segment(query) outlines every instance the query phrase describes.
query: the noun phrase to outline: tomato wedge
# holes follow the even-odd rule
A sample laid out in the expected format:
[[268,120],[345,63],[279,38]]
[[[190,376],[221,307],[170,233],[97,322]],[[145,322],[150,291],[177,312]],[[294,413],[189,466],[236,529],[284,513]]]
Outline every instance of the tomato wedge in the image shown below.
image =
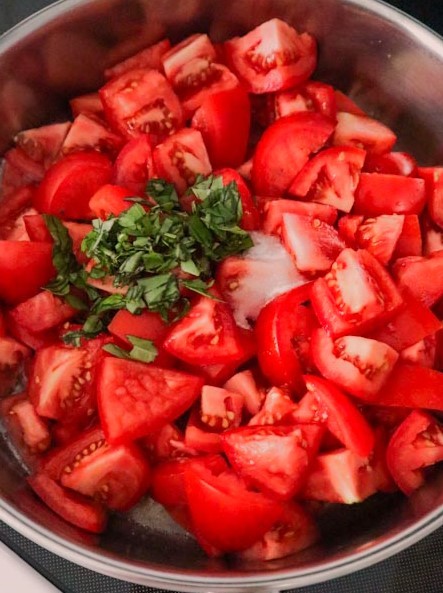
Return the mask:
[[223,449],[233,467],[246,483],[279,500],[289,500],[302,488],[309,466],[317,453],[323,433],[322,429],[319,425],[301,424],[290,426],[247,426],[228,431],[222,434]]
[[79,220],[84,219],[89,220],[95,217],[89,206],[89,201],[93,194],[102,186],[111,181],[112,173],[112,162],[105,156],[95,152],[78,152],[67,156],[53,165],[46,174],[36,193],[34,200],[34,206],[39,212],[56,215],[63,219]]
[[298,34],[296,30],[280,19],[275,18],[264,23],[242,37],[232,38],[223,45],[228,63],[233,70],[248,87],[249,91],[255,93],[264,93],[287,89],[306,80],[312,73],[316,65],[317,58],[316,43],[313,37],[307,33]]
[[124,443],[149,434],[158,430],[165,424],[174,420],[187,410],[200,394],[203,383],[203,379],[182,372],[164,369],[154,366],[122,359],[107,357],[102,361],[97,373],[97,393],[100,417],[106,438],[112,444]]
[[100,533],[105,530],[107,521],[107,516],[106,512],[101,505],[77,493],[69,491],[58,484],[44,473],[38,473],[28,478],[28,483],[34,491],[50,509],[70,523],[80,528],[93,533]]
[[279,197],[289,189],[296,176],[307,162],[311,154],[319,150],[325,143],[333,132],[334,126],[333,121],[317,113],[301,112],[281,118],[266,129],[258,143],[253,157],[252,180],[255,191],[258,195]]
[[12,241],[0,241],[0,299],[9,304],[14,305],[22,302],[36,295],[52,278],[55,274],[55,269],[52,262],[52,244],[44,242]]
[[185,362],[198,365],[228,363],[238,359],[243,359],[244,352],[240,334],[229,308],[226,304],[215,299],[203,296],[197,300],[185,317],[173,326],[165,340],[163,346],[167,352]]
[[420,410],[413,410],[395,431],[390,440],[387,450],[387,463],[392,476],[400,489],[408,496],[423,484],[425,479],[424,468],[432,465],[443,460],[443,427],[432,415]]
[[346,448],[361,456],[366,457],[373,451],[375,443],[374,432],[362,414],[349,398],[330,382],[322,378],[311,375],[303,375],[308,392],[304,399],[300,403],[301,409],[293,415],[299,422],[325,422],[327,427]]
[[281,295],[266,305],[261,311],[257,319],[255,328],[258,350],[258,358],[261,370],[270,382],[274,385],[288,385],[292,390],[301,393],[305,387],[301,376],[303,367],[309,366],[309,342],[312,331],[317,325],[315,316],[310,308],[306,304],[309,298],[309,286],[304,285]]
[[248,548],[262,537],[278,520],[282,514],[283,508],[280,502],[273,500],[258,492],[248,490],[241,479],[231,470],[215,475],[210,469],[192,464],[185,468],[185,484],[188,503],[196,536],[220,550],[224,552],[233,552]]

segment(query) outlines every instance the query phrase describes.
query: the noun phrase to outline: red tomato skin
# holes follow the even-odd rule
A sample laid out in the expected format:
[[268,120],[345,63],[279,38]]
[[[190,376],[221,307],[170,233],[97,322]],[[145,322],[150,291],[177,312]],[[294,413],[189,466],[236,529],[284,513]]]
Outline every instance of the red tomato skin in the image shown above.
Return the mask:
[[91,220],[95,216],[89,207],[89,200],[100,187],[111,181],[112,173],[112,163],[107,157],[95,152],[78,152],[67,156],[57,162],[48,170],[37,191],[34,200],[34,206],[41,213],[53,214],[63,219],[84,220]]
[[278,520],[282,514],[283,508],[282,503],[270,499],[260,493],[249,491],[233,472],[227,471],[215,477],[209,469],[190,465],[185,471],[185,485],[188,503],[191,514],[194,531],[198,539],[202,539],[223,552],[231,552],[246,549],[261,538]]
[[404,363],[400,361],[394,368],[389,378],[379,393],[374,403],[379,405],[388,406],[393,406],[407,408],[419,408],[433,410],[443,411],[443,401],[441,395],[443,391],[443,373],[436,370],[413,364]]
[[431,310],[412,294],[407,288],[401,291],[403,303],[398,312],[384,325],[367,336],[376,340],[381,341],[386,343],[399,352],[427,337],[434,334],[442,328],[442,323]]
[[97,393],[99,413],[106,439],[112,444],[124,443],[157,431],[165,424],[174,420],[187,410],[200,394],[204,379],[181,372],[165,369],[151,365],[114,358],[106,357],[99,366],[97,380]]
[[303,305],[309,298],[309,286],[303,285],[279,296],[266,305],[259,314],[255,327],[258,350],[258,358],[261,370],[269,381],[276,386],[287,385],[292,390],[298,393],[303,393],[304,383],[302,379],[302,361],[301,356],[304,342],[308,344],[312,330],[316,327],[315,317],[310,309]]
[[336,387],[330,382],[322,378],[311,375],[303,375],[309,393],[313,393],[319,404],[319,409],[325,411],[327,416],[326,423],[330,431],[344,444],[346,448],[363,457],[370,455],[374,448],[375,444],[375,438],[373,430],[356,406]]
[[317,113],[301,112],[281,118],[267,128],[257,144],[253,159],[252,174],[252,181],[255,193],[261,196],[271,196],[279,197],[287,191],[296,176],[307,162],[310,154],[319,150],[325,143],[333,132],[334,126],[333,121]]
[[408,290],[427,307],[430,307],[438,302],[443,295],[443,251],[437,251],[426,257],[414,257],[414,256],[397,259],[393,266],[393,275],[396,279],[400,288]]
[[413,410],[398,427],[392,436],[389,442],[386,455],[388,468],[394,480],[400,489],[408,496],[424,483],[424,477],[423,468],[435,464],[443,459],[443,447],[441,443],[442,427],[433,416],[421,410]]
[[424,180],[426,188],[426,194],[429,214],[433,222],[443,230],[443,167],[418,167],[418,176]]
[[115,184],[127,188],[132,191],[134,195],[144,195],[148,180],[156,176],[152,152],[153,148],[151,139],[146,133],[141,135],[128,141],[123,147],[117,157],[114,164],[113,180]]
[[56,327],[72,318],[77,311],[60,298],[47,291],[43,291],[9,310],[8,315],[8,325],[13,329],[17,325],[21,326],[30,332],[39,332]]
[[87,498],[66,489],[43,473],[38,473],[28,478],[28,483],[34,491],[47,505],[52,510],[70,523],[87,531],[94,533],[102,533],[105,529],[107,521],[107,516],[102,506]]
[[399,258],[410,256],[421,256],[423,251],[422,246],[422,232],[420,226],[420,218],[416,215],[404,215],[404,221],[402,231],[394,250],[393,257],[394,261]]
[[366,159],[364,168],[365,172],[370,172],[388,174],[392,174],[415,177],[421,175],[417,175],[417,163],[413,156],[406,152],[388,152],[390,153],[378,154],[369,154]]
[[120,62],[106,69],[104,73],[106,79],[112,79],[135,68],[143,68],[161,70],[163,55],[170,49],[171,45],[169,39],[162,39],[156,43],[139,51]]
[[337,219],[337,209],[331,206],[324,204],[320,204],[313,202],[303,202],[290,199],[277,199],[273,200],[266,200],[263,206],[263,231],[268,234],[273,234],[280,235],[282,222],[284,214],[298,214],[304,216],[308,216],[314,219],[318,219],[328,224],[333,225]]
[[52,247],[50,243],[22,241],[18,242],[10,241],[0,241],[0,299],[11,305],[16,305],[36,295],[55,275],[55,269],[52,262]]
[[250,129],[251,111],[249,96],[243,87],[239,86],[234,88],[210,94],[204,99],[202,104],[195,113],[192,119],[192,127],[200,131],[207,149],[210,161],[214,169],[225,167],[237,168],[245,161]]
[[361,173],[360,180],[355,196],[354,213],[369,216],[375,216],[383,214],[420,214],[424,208],[426,199],[425,182],[420,178],[378,173]]
[[333,144],[339,146],[354,146],[365,149],[369,154],[382,154],[391,150],[397,139],[393,131],[379,121],[369,117],[365,114],[359,114],[348,111],[339,111],[336,118],[337,122],[333,138]]
[[95,218],[106,220],[110,215],[117,216],[124,211],[131,207],[133,204],[125,199],[126,198],[135,196],[134,195],[133,191],[113,184],[105,184],[95,192],[89,201],[89,208],[93,213]]

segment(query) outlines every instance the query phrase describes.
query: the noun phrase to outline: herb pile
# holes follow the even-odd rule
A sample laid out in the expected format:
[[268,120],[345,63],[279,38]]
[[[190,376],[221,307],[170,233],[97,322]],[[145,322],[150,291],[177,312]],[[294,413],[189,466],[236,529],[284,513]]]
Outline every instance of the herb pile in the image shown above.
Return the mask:
[[[67,230],[56,216],[45,215],[45,222],[54,240],[53,261],[58,275],[46,288],[66,301],[83,313],[83,326],[81,330],[67,333],[64,338],[66,342],[77,343],[81,337],[93,337],[105,329],[113,314],[120,309],[126,309],[132,313],[138,313],[144,309],[159,313],[168,322],[179,318],[189,309],[189,300],[181,294],[183,289],[210,296],[209,290],[213,283],[213,264],[231,255],[240,253],[252,246],[252,241],[248,233],[240,228],[239,223],[242,216],[242,206],[236,182],[224,186],[221,177],[209,176],[198,180],[187,192],[187,197],[192,204],[189,212],[183,211],[173,185],[159,179],[152,180],[147,184],[146,198],[127,198],[134,204],[118,216],[110,216],[107,220],[95,219],[92,223],[93,229],[83,240],[82,249],[92,262],[86,269],[79,264],[72,251],[72,241]],[[115,294],[106,294],[87,283],[91,280],[109,281],[119,291]]]

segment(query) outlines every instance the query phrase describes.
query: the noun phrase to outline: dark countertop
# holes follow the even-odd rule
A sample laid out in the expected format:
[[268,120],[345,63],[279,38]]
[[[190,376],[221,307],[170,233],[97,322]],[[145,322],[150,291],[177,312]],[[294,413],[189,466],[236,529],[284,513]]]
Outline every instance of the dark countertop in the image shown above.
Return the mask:
[[[297,590],[298,593],[441,593],[443,589],[443,564],[442,560],[443,538],[442,528],[424,540],[392,558],[355,574],[318,585]],[[167,593],[153,589],[125,583],[99,575],[72,564],[50,553],[24,538],[0,521],[0,540],[10,547],[43,574],[65,593]],[[440,0],[394,0],[390,3],[402,9],[443,34],[443,12]],[[0,0],[0,34],[30,14],[50,4],[50,0]]]

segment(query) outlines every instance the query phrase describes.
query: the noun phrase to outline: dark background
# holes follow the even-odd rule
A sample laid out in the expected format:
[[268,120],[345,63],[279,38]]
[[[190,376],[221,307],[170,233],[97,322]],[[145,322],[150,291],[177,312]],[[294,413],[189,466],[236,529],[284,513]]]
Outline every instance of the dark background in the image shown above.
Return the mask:
[[[298,589],[295,593],[443,593],[443,528],[431,536],[392,558],[353,575],[315,586]],[[0,521],[0,540],[13,549],[57,586],[64,593],[166,593],[153,589],[114,580],[86,570],[57,557],[22,537]],[[443,34],[443,0],[393,0],[391,3],[425,23],[432,28]],[[0,0],[0,34],[32,13],[50,4],[50,0]]]

